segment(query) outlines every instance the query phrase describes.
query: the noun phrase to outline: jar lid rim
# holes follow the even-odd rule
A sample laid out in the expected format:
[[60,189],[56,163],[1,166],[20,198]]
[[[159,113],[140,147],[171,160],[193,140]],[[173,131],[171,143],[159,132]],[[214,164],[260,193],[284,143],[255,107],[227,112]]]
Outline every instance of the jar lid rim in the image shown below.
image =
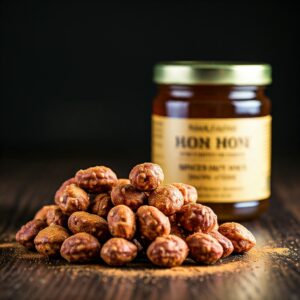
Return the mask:
[[272,70],[271,65],[264,63],[217,61],[170,61],[168,62],[161,62],[155,65],[154,70],[154,82],[161,84],[185,84],[189,85],[204,84],[214,84],[253,85],[266,85],[272,83],[272,76],[271,74]]

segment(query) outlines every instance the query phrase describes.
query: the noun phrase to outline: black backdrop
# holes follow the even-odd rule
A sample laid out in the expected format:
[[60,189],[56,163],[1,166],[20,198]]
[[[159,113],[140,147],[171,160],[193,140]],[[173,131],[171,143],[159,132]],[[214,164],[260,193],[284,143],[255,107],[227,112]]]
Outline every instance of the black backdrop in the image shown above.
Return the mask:
[[111,1],[106,4],[90,4],[83,0],[81,4],[57,2],[1,1],[1,127],[0,138],[2,152],[9,153],[78,153],[88,155],[92,153],[108,153],[118,156],[139,153],[147,160],[150,152],[150,125],[151,103],[156,88],[152,81],[152,68],[156,61],[186,59],[217,60],[243,60],[269,62],[274,68],[274,83],[267,91],[273,102],[273,148],[275,153],[297,153],[300,145],[299,66],[299,17],[296,8],[286,1],[281,4],[259,1],[245,2],[219,1],[181,1],[125,3]]

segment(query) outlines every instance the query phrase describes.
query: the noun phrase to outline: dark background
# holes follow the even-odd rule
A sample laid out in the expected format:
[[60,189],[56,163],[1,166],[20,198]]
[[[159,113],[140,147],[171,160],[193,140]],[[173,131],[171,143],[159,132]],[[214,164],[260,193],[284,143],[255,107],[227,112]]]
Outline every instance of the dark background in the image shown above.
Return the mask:
[[267,91],[273,102],[273,150],[275,155],[296,154],[300,145],[299,52],[299,22],[298,9],[286,1],[280,4],[260,1],[253,2],[181,1],[125,3],[112,2],[94,5],[82,0],[82,4],[44,1],[29,2],[1,1],[1,94],[0,137],[2,153],[13,155],[46,154],[51,156],[90,155],[125,157],[129,155],[138,155],[145,160],[149,159],[150,149],[150,124],[151,102],[155,92],[155,86],[152,81],[152,70],[155,63],[162,60],[235,60],[260,61],[272,64],[274,83]]

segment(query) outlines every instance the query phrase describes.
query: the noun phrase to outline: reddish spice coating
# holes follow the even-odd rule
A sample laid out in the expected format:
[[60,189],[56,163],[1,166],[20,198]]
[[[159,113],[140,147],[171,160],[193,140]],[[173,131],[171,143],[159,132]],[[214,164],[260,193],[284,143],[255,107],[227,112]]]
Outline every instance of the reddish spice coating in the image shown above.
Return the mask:
[[213,237],[219,242],[223,249],[223,253],[222,257],[226,257],[230,255],[233,252],[234,248],[232,242],[227,238],[217,231],[215,229],[208,234],[211,235]]
[[55,256],[59,255],[61,246],[65,239],[69,237],[69,235],[66,229],[61,226],[57,225],[52,225],[45,228],[38,233],[34,240],[35,245],[36,249],[39,253],[44,255],[47,256]]
[[74,212],[79,211],[85,211],[88,209],[90,202],[88,194],[85,191],[74,184],[72,184],[67,186],[59,198],[57,203],[60,208],[64,214],[70,215]]
[[178,214],[178,219],[183,228],[191,232],[197,232],[197,231],[201,232],[208,233],[214,229],[217,223],[217,217],[213,211],[209,207],[196,203],[189,203],[191,204],[184,205]]
[[190,254],[191,258],[197,262],[207,264],[212,264],[216,262],[222,257],[223,253],[223,249],[222,247],[217,240],[208,234],[197,232],[187,237],[186,241],[188,245],[190,252]]
[[121,238],[113,238],[109,240],[103,245],[103,246],[101,250],[101,257],[108,265],[115,266],[120,266],[128,263],[134,259],[137,255],[137,246],[133,243],[125,239]]
[[123,204],[129,207],[134,211],[135,211],[142,205],[143,205],[147,197],[144,192],[141,191],[137,189],[131,184],[119,184],[114,187],[113,188],[111,192],[111,199],[114,205],[118,205]]
[[76,173],[75,178],[77,185],[83,189],[91,193],[100,193],[110,191],[117,182],[117,177],[115,173],[109,168],[104,166],[96,166],[92,167],[82,170],[80,170]]
[[112,236],[119,237],[131,240],[134,236],[136,231],[136,224],[135,215],[133,211],[128,207],[124,205],[120,205],[113,207],[110,211],[107,218],[109,230]]
[[63,182],[56,192],[54,198],[56,204],[58,204],[59,200],[59,199],[61,196],[66,187],[67,186],[71,184],[75,184],[76,182],[74,177],[72,178],[71,178]]
[[113,206],[113,204],[111,200],[111,196],[107,193],[102,193],[97,195],[96,195],[93,202],[90,207],[90,211],[95,214],[96,214],[101,217],[106,218],[110,210]]
[[138,210],[136,214],[138,218],[140,234],[150,240],[154,240],[156,237],[161,236],[169,235],[170,233],[170,222],[168,218],[160,211],[155,207],[151,206],[143,205]]
[[196,188],[190,185],[182,183],[172,183],[172,185],[176,187],[181,193],[184,199],[184,205],[190,203],[196,203],[198,198],[198,194]]
[[162,212],[166,215],[171,215],[179,211],[183,205],[184,201],[183,197],[181,193],[177,188],[172,185],[162,185],[155,190],[151,193],[148,200],[149,204],[156,207]]
[[96,237],[98,240],[103,241],[107,240],[109,238],[110,234],[109,235],[108,225],[107,221],[103,218],[97,215],[88,213],[83,211],[77,211],[79,212],[75,212],[69,217],[68,222],[68,227],[72,233],[76,234],[77,233],[81,232],[85,232],[90,234]]
[[48,225],[42,220],[40,219],[36,219],[26,223],[26,224],[22,226],[16,234],[16,241],[24,246],[29,249],[33,249],[35,248],[34,241],[35,238],[38,233]]
[[182,239],[177,236],[173,235],[168,235],[170,236],[158,237],[156,238],[147,249],[147,256],[152,263],[159,266],[167,267],[171,267],[178,266],[182,264],[186,258],[189,252],[187,244]]
[[248,251],[256,245],[256,240],[252,233],[246,228],[242,225],[238,223],[233,222],[230,222],[220,225],[218,231],[232,242],[234,248],[234,252],[239,253],[247,252]]
[[61,247],[60,253],[63,258],[70,262],[86,262],[90,261],[99,257],[100,249],[100,245],[97,239],[93,236],[85,232],[81,232],[71,236],[64,241]]
[[138,189],[144,191],[150,191],[154,190],[162,183],[164,179],[164,175],[162,170],[160,166],[156,164],[150,163],[143,163],[135,166],[131,171],[129,175],[130,182]]

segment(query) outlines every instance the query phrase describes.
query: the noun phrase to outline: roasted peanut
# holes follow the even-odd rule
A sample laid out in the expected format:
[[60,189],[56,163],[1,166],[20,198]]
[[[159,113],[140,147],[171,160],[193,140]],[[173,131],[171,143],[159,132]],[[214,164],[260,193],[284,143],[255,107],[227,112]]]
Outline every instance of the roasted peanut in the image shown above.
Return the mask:
[[198,194],[196,188],[190,185],[182,183],[172,183],[172,185],[176,187],[181,193],[183,197],[184,201],[184,205],[187,204],[192,203],[196,203],[198,198]]
[[183,205],[184,201],[183,197],[181,193],[175,186],[171,185],[162,185],[155,190],[150,194],[149,199],[148,201],[149,205],[155,206],[157,208],[166,215],[171,215],[175,213],[180,210]]
[[213,237],[219,242],[223,249],[223,253],[222,257],[226,257],[230,255],[233,252],[234,248],[232,242],[227,238],[217,231],[215,229],[208,234],[211,235]]
[[242,225],[238,223],[233,222],[229,222],[223,224],[219,226],[219,232],[227,238],[232,242],[234,248],[234,252],[239,253],[246,252],[256,245],[256,240],[252,233]]
[[217,217],[213,211],[208,207],[200,204],[194,203],[183,205],[182,209],[178,213],[178,219],[183,228],[191,232],[201,232],[208,233],[214,229],[217,223]]
[[105,218],[107,217],[108,213],[113,206],[110,195],[107,193],[103,193],[96,195],[90,207],[91,212],[98,215],[99,216]]
[[150,163],[145,163],[137,165],[131,170],[131,171],[129,175],[130,182],[138,189],[144,191],[151,191],[155,189],[162,183],[164,179],[164,175],[162,170],[160,166],[156,164]]
[[75,177],[71,178],[63,182],[56,192],[54,198],[56,204],[58,205],[59,200],[66,187],[67,186],[71,184],[75,184],[75,178],[73,178]]
[[16,241],[24,246],[29,249],[33,249],[35,248],[34,241],[35,238],[38,233],[47,226],[46,222],[40,219],[37,219],[30,221],[23,225],[20,229],[16,234]]
[[108,239],[110,235],[109,233],[107,221],[103,218],[97,215],[88,213],[83,211],[77,211],[79,212],[75,212],[69,217],[68,222],[68,227],[72,233],[77,234],[75,233],[84,232],[91,234],[101,241],[104,241]]
[[103,246],[101,250],[101,257],[108,265],[115,266],[120,266],[128,263],[134,259],[136,257],[137,253],[137,248],[135,244],[125,239],[121,238],[112,238],[106,242]]
[[182,239],[177,236],[173,235],[168,235],[170,236],[158,237],[156,238],[147,249],[147,256],[152,263],[159,266],[168,267],[172,267],[180,265],[183,263],[187,256],[189,251],[186,243]]
[[57,256],[60,252],[60,250],[61,246],[65,239],[69,237],[69,235],[66,229],[61,226],[57,225],[50,225],[39,232],[35,238],[34,241],[35,246],[37,251],[42,254],[46,256]]
[[94,166],[96,167],[91,167],[84,170],[80,170],[76,173],[75,178],[77,185],[83,189],[91,193],[100,193],[110,191],[117,182],[117,177],[115,173],[109,168],[104,166]]
[[155,207],[151,206],[144,205],[139,208],[136,215],[138,217],[140,233],[145,237],[150,240],[154,240],[156,237],[160,236],[169,235],[170,233],[170,222],[168,218],[160,211]]
[[60,253],[63,258],[70,262],[87,262],[91,260],[99,257],[100,251],[100,245],[97,239],[93,236],[85,232],[81,232],[71,236],[64,241],[61,247]]
[[186,241],[188,245],[190,252],[190,254],[191,258],[197,262],[207,264],[212,264],[216,262],[222,257],[223,253],[223,248],[215,238],[208,234],[197,232],[187,237]]
[[147,198],[144,192],[140,191],[130,184],[119,184],[114,187],[113,188],[111,192],[111,199],[114,205],[118,205],[123,204],[129,207],[134,211],[136,211],[140,206],[144,204],[144,203]]
[[85,211],[88,209],[90,202],[88,194],[85,191],[74,184],[70,184],[72,185],[67,185],[65,189],[61,195],[57,203],[60,208],[64,214],[70,215],[74,212],[79,211]]
[[121,237],[129,240],[133,238],[136,231],[136,224],[135,215],[132,210],[128,207],[124,205],[119,205],[114,207],[110,210],[110,211],[107,218],[109,230],[111,234],[112,235],[116,237]]

